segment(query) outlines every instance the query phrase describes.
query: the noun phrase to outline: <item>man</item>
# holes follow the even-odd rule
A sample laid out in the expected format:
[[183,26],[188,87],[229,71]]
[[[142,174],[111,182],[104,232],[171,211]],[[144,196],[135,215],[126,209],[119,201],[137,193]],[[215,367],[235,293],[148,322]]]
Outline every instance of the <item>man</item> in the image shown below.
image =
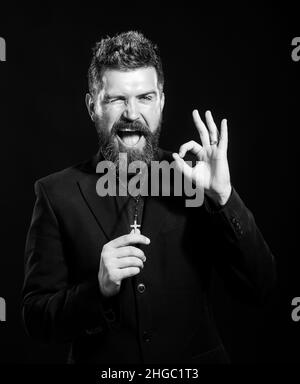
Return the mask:
[[[22,307],[26,329],[31,336],[46,342],[72,342],[70,361],[102,363],[226,363],[228,359],[213,322],[209,298],[209,291],[212,268],[217,269],[232,292],[259,302],[274,283],[274,264],[273,257],[257,227],[253,217],[231,185],[227,159],[227,121],[222,119],[220,135],[210,112],[206,112],[206,126],[197,111],[193,111],[193,118],[202,143],[190,141],[181,146],[178,154],[171,154],[158,148],[158,141],[165,98],[163,90],[164,80],[161,62],[156,47],[139,32],[127,32],[102,40],[95,47],[89,71],[89,92],[86,97],[87,108],[98,133],[100,146],[98,154],[91,160],[46,177],[36,182],[35,189],[37,197],[26,245],[26,265]],[[126,155],[128,163],[137,160],[146,164],[150,168],[153,160],[175,162],[178,170],[197,188],[205,192],[204,205],[197,207],[186,207],[183,196],[99,196],[96,186],[99,179],[96,166],[105,160],[116,166],[119,186],[122,163],[119,154]],[[184,157],[188,151],[194,153],[198,160],[195,165],[186,164]]]

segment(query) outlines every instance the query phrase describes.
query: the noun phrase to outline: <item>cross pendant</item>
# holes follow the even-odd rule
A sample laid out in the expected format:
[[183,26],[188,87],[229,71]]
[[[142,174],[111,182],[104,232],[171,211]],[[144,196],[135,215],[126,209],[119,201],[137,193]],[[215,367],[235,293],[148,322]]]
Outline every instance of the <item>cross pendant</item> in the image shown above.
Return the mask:
[[131,233],[138,234],[140,234],[141,233],[139,227],[140,229],[141,225],[139,225],[138,226],[137,221],[135,217],[134,224],[129,226],[133,228],[131,231]]

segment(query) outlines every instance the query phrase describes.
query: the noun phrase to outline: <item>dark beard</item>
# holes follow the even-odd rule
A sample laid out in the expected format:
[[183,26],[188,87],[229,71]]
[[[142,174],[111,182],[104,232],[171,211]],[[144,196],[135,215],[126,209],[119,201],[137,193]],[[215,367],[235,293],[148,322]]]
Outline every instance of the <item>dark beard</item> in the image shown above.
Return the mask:
[[[99,127],[98,132],[100,150],[105,160],[109,161],[115,164],[116,167],[119,168],[119,153],[127,153],[127,160],[128,164],[134,161],[142,161],[148,165],[154,160],[157,159],[157,155],[161,126],[161,118],[157,128],[154,132],[150,131],[147,126],[138,121],[133,122],[129,122],[122,120],[120,120],[113,125],[111,132],[107,132]],[[145,144],[142,150],[125,148],[121,150],[117,148],[115,141],[119,129],[128,129],[139,132],[145,137]]]

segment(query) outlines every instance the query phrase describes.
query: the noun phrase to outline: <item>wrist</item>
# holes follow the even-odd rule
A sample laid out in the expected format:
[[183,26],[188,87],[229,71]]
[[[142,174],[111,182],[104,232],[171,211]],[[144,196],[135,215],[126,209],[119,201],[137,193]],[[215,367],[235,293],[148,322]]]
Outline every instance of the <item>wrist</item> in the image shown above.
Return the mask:
[[217,205],[222,206],[226,204],[231,194],[232,190],[232,186],[230,185],[227,187],[220,193],[213,191],[211,191],[207,192],[207,194],[212,201]]

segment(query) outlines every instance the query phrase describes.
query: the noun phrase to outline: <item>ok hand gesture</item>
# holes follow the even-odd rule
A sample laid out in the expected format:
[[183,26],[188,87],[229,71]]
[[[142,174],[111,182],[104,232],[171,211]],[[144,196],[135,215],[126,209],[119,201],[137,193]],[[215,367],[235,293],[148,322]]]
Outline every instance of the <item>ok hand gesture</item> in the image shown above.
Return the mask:
[[[217,128],[210,111],[206,111],[205,115],[206,121],[206,126],[201,119],[198,110],[193,110],[193,119],[196,127],[199,133],[202,145],[194,141],[190,141],[180,146],[178,154],[174,152],[173,157],[178,167],[188,179],[195,183],[196,186],[203,189],[206,194],[219,204],[224,205],[227,201],[230,195],[231,191],[230,175],[227,158],[228,134],[227,125],[227,120],[223,118],[221,125],[220,136]],[[188,150],[196,155],[198,160],[195,166],[191,167],[185,162],[184,158]]]

